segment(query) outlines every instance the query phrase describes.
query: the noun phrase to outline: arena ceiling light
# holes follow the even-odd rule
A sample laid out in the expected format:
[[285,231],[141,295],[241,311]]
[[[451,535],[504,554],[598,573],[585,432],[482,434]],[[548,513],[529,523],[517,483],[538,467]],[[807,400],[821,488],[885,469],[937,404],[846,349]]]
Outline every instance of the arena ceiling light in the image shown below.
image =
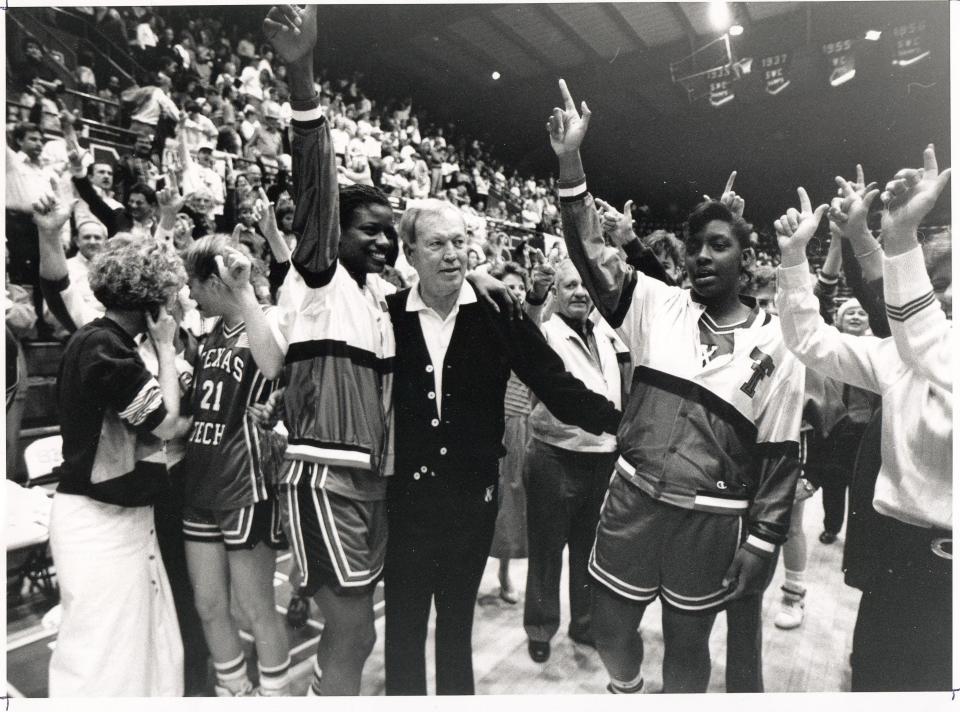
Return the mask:
[[501,78],[501,74],[497,71],[493,71],[491,75],[492,79],[496,81],[500,79]]
[[732,20],[732,15],[728,3],[723,0],[712,0],[708,6],[708,18],[715,29],[720,32],[724,32],[730,27]]
[[865,34],[865,39],[871,41],[877,41],[880,39],[882,32],[875,30],[868,30]]
[[729,29],[729,34],[734,37],[739,36],[743,34],[744,30],[743,26],[739,24],[732,24]]

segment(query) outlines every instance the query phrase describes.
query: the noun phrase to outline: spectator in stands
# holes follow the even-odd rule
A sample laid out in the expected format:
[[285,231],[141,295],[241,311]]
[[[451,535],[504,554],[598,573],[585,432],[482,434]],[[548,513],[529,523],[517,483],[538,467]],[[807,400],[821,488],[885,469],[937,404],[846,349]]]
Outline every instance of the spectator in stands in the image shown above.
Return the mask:
[[[197,174],[202,184],[206,187],[210,194],[214,204],[212,215],[222,215],[225,197],[225,188],[223,180],[214,168],[213,149],[208,145],[200,147],[197,153],[195,168]],[[187,192],[191,192],[188,187]]]
[[[44,136],[39,126],[31,123],[19,123],[14,128],[11,138],[16,151],[8,144],[6,150],[6,174],[5,216],[6,246],[8,258],[7,272],[11,282],[23,285],[36,285],[38,278],[39,252],[37,230],[33,220],[33,205],[59,181],[59,176],[51,169],[43,166],[40,159],[44,144]],[[43,320],[42,297],[39,289],[33,289],[33,304],[38,317],[38,330],[42,336],[50,336],[50,329]]]
[[[122,207],[122,203],[115,199],[113,189],[114,173],[113,164],[105,161],[93,162],[87,169],[87,175],[95,191],[111,209],[115,210]],[[77,205],[74,212],[75,223],[79,224],[88,220],[97,220],[84,201],[80,201]]]
[[98,93],[99,97],[106,100],[110,103],[103,102],[96,104],[100,109],[100,113],[99,120],[104,123],[111,124],[115,124],[119,121],[120,84],[119,79],[116,75],[111,75],[108,80],[107,85],[100,89]]
[[666,272],[669,279],[668,283],[679,286],[683,280],[683,273],[684,251],[683,244],[673,233],[662,230],[658,230],[642,238],[645,245],[652,250]]
[[47,92],[54,93],[59,90],[62,84],[44,56],[44,50],[40,43],[29,37],[23,44],[23,54],[24,58],[22,62],[11,62],[13,77],[17,84],[24,87],[24,92],[20,97],[20,103],[29,108],[35,105],[38,98],[46,96]]
[[248,158],[259,161],[265,166],[269,166],[275,170],[279,167],[278,158],[283,152],[283,135],[280,128],[280,105],[273,101],[265,101],[261,108],[264,122],[256,127],[252,137],[248,139],[245,152]]
[[170,97],[171,81],[167,75],[158,72],[154,79],[154,83],[143,87],[134,86],[121,92],[121,100],[135,104],[131,114],[130,130],[142,135],[153,135],[157,130],[161,116],[166,115],[174,121],[179,121],[180,115],[179,109]]
[[244,107],[242,112],[243,116],[239,130],[241,136],[245,147],[249,146],[260,126],[259,115],[259,109],[251,103],[247,103]]
[[157,201],[155,192],[148,184],[141,182],[135,183],[128,192],[125,207],[112,208],[94,188],[80,161],[78,152],[74,149],[71,153],[71,169],[73,173],[73,183],[79,197],[88,204],[91,213],[106,227],[109,237],[123,231],[144,238],[152,238],[156,225],[156,215]]
[[259,109],[264,97],[261,79],[261,70],[259,67],[259,60],[255,57],[249,57],[246,64],[241,73],[239,78],[241,99],[256,109]]
[[195,100],[189,100],[184,107],[184,114],[180,128],[185,138],[187,148],[192,151],[197,151],[201,146],[214,145],[218,137],[218,131],[211,120],[201,113],[201,105]]
[[[224,152],[233,156],[238,156],[242,155],[243,140],[235,125],[235,113],[232,109],[228,110],[232,105],[229,99],[224,99],[223,104],[224,109],[223,113],[222,124],[218,130],[218,135],[216,145],[216,149]],[[229,90],[235,92],[234,88]]]
[[89,283],[89,272],[93,258],[100,253],[107,240],[107,228],[98,220],[93,218],[77,223],[76,240],[77,254],[67,260],[68,275],[72,284],[76,285],[77,290],[82,296],[83,301],[93,310],[103,313],[103,306],[95,297]]
[[341,185],[360,184],[370,186],[374,186],[370,166],[362,140],[355,138],[348,143],[344,166],[337,166],[339,176],[338,181]]

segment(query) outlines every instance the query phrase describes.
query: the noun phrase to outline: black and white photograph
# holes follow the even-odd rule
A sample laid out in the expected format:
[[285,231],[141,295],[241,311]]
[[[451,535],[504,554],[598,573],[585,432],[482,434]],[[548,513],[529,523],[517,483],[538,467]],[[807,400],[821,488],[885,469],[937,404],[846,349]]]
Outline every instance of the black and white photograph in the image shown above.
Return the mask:
[[951,26],[960,34],[960,8],[943,1],[615,2],[260,5],[4,5],[5,174],[6,602],[5,705],[58,699],[316,697],[516,696],[599,696],[716,693],[842,693],[829,704],[868,704],[861,692],[925,693],[923,705],[947,706],[960,687],[951,542],[954,498],[951,157]]

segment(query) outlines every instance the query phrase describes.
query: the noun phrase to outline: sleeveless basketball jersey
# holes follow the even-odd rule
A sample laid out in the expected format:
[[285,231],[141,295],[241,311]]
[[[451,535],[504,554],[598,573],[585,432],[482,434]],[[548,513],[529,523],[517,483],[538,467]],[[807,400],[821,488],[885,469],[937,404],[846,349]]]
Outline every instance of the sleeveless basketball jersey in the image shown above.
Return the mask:
[[268,498],[268,483],[261,465],[261,433],[247,412],[248,405],[265,403],[277,385],[276,380],[268,380],[257,367],[249,347],[248,335],[242,322],[230,330],[221,318],[201,345],[193,373],[192,413],[194,420],[187,438],[187,452],[185,460],[185,503],[190,506],[216,510],[235,510]]

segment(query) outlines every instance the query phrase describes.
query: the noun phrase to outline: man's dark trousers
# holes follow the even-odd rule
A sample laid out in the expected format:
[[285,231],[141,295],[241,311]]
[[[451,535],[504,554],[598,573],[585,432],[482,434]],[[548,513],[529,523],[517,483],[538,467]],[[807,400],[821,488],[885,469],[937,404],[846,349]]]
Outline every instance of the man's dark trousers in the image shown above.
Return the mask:
[[584,453],[558,448],[531,437],[528,444],[524,468],[528,521],[528,564],[524,616],[524,626],[529,640],[548,643],[558,630],[560,621],[560,581],[563,562],[563,548],[568,545],[570,617],[569,634],[576,638],[591,639],[589,578],[587,567],[596,532],[600,509],[617,457],[616,453]]
[[424,484],[388,498],[389,534],[385,565],[385,653],[386,695],[426,695],[425,653],[427,626],[432,600],[436,607],[436,691],[438,695],[469,695],[474,693],[472,657],[472,628],[477,595],[491,545],[497,513],[496,486],[482,489],[457,487],[461,482],[451,476],[448,485],[426,474]]

